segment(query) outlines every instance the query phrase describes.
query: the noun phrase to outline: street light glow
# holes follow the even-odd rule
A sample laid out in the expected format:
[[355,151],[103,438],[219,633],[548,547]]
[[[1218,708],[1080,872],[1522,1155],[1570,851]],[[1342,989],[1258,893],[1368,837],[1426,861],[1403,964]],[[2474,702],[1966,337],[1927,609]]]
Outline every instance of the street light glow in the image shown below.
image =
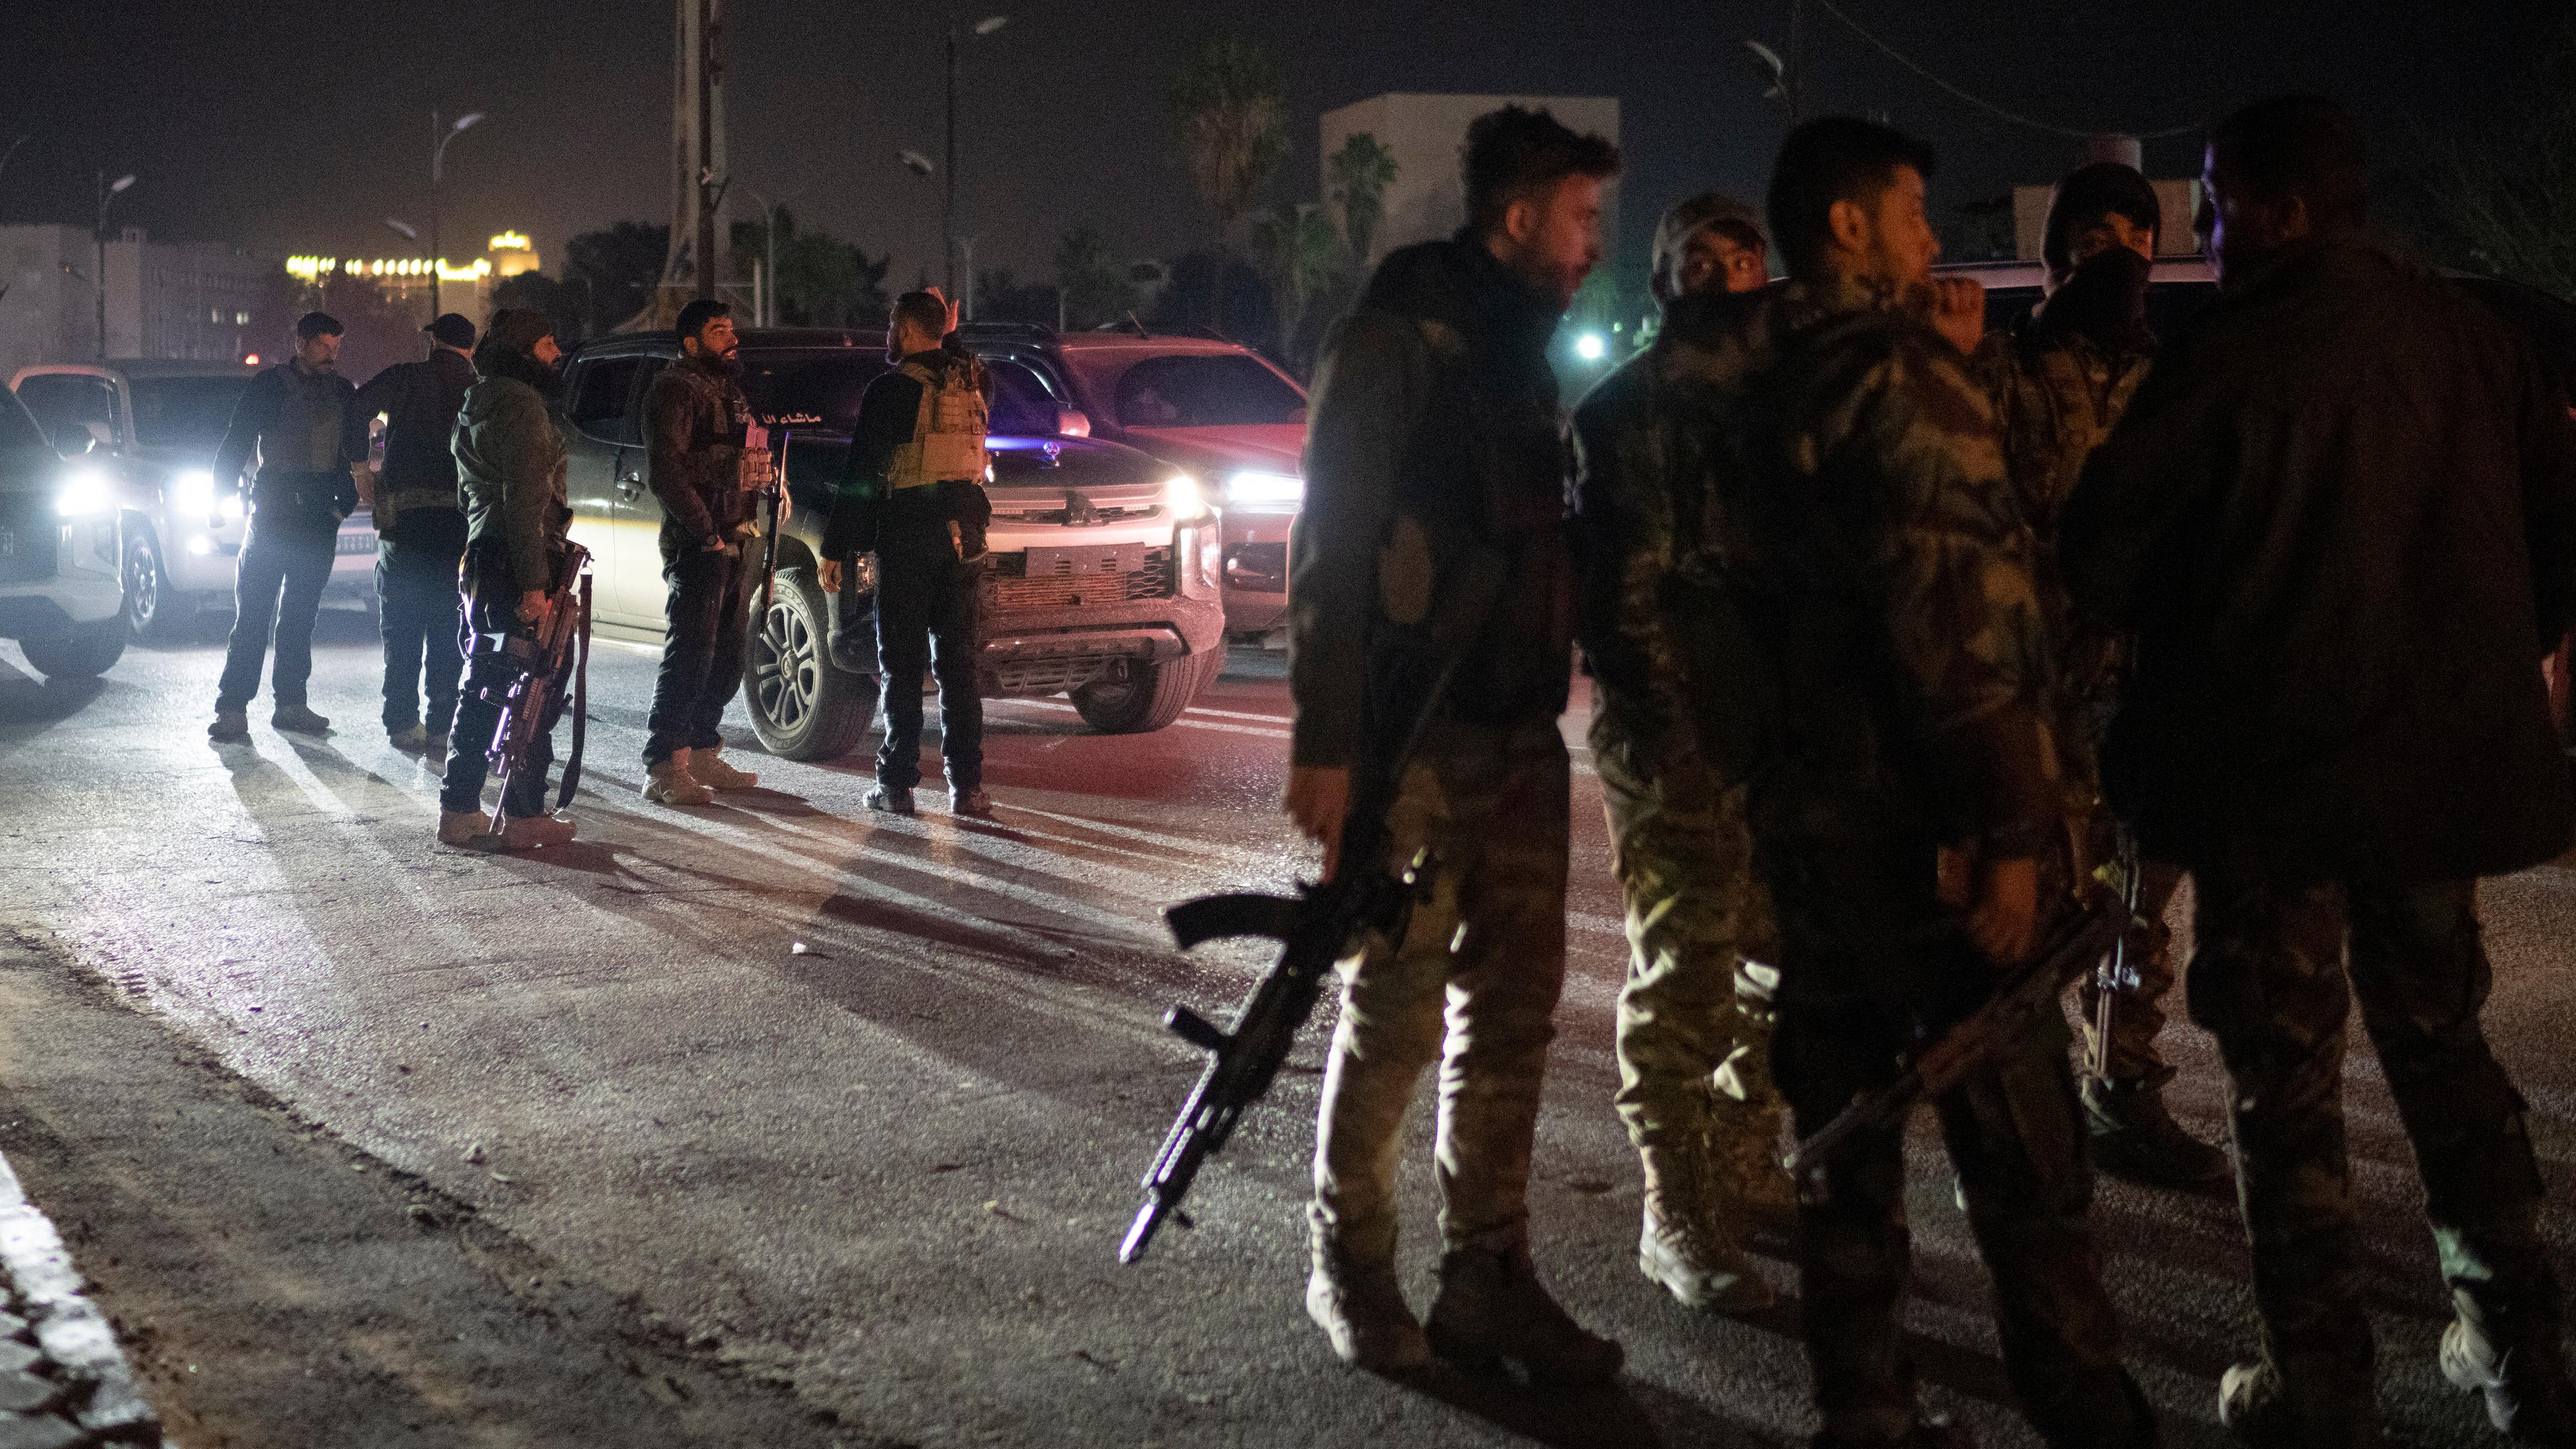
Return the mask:
[[1588,331],[1579,335],[1575,343],[1575,351],[1578,357],[1585,361],[1598,361],[1606,357],[1607,343],[1602,334]]
[[108,194],[112,195],[120,193],[134,185],[139,178],[133,174],[128,174],[113,182],[108,188]]
[[461,132],[485,118],[486,113],[478,112],[472,112],[459,117],[453,124],[451,128],[451,134]]
[[1009,17],[1004,15],[994,15],[976,23],[972,32],[978,36],[987,36],[1004,27],[1009,21]]

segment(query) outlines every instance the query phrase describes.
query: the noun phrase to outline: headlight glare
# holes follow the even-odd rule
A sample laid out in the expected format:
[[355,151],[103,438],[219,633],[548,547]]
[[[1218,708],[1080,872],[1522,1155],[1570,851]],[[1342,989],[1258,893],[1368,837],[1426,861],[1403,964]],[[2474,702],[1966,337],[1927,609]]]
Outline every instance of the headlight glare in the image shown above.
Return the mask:
[[174,476],[171,496],[174,509],[181,514],[201,517],[213,513],[215,506],[213,474],[211,470],[195,469],[180,472]]
[[1209,510],[1206,500],[1196,480],[1187,474],[1175,474],[1166,482],[1164,490],[1164,505],[1176,519],[1184,522],[1205,516]]
[[108,477],[101,471],[93,468],[75,470],[68,474],[56,496],[56,511],[64,517],[83,517],[112,511],[114,500]]
[[1302,504],[1306,482],[1301,476],[1257,470],[1243,470],[1231,474],[1227,481],[1225,499],[1230,506],[1267,509],[1294,508]]

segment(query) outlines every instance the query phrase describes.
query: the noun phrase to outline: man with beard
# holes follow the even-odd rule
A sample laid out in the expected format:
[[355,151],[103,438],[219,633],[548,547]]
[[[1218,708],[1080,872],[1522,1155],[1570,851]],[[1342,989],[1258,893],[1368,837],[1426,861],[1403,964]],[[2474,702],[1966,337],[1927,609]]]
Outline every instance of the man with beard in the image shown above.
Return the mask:
[[[463,572],[468,627],[476,634],[533,637],[551,609],[579,607],[575,599],[549,597],[554,556],[565,543],[572,515],[566,491],[567,450],[548,410],[561,385],[555,366],[561,354],[550,318],[540,311],[505,309],[494,315],[473,360],[478,379],[463,400],[452,441],[468,534]],[[555,718],[542,720],[523,767],[505,784],[505,829],[491,835],[480,796],[488,774],[487,750],[499,723],[501,705],[482,688],[513,666],[499,653],[477,652],[456,712],[442,788],[438,839],[443,845],[478,850],[516,850],[563,844],[575,838],[571,820],[547,813],[544,802]]]
[[989,380],[980,362],[960,345],[942,346],[954,331],[953,310],[937,291],[915,291],[898,297],[888,323],[887,356],[897,369],[872,381],[863,396],[817,575],[827,594],[838,594],[844,561],[864,551],[877,555],[876,628],[886,725],[876,764],[877,782],[864,799],[870,810],[914,814],[913,791],[921,779],[922,675],[930,670],[939,688],[943,765],[954,814],[988,819],[993,807],[984,788],[977,610],[991,509],[984,488]]
[[[1345,821],[1356,804],[1386,806],[1387,870],[1427,849],[1430,860],[1401,940],[1372,934],[1343,966],[1345,990],[1321,1094],[1307,1309],[1344,1362],[1382,1372],[1421,1366],[1433,1352],[1465,1367],[1512,1363],[1538,1383],[1579,1386],[1607,1381],[1623,1363],[1618,1344],[1583,1331],[1546,1292],[1531,1263],[1526,1195],[1545,1058],[1563,978],[1569,811],[1568,757],[1557,725],[1570,685],[1572,580],[1563,510],[1570,454],[1547,343],[1600,252],[1601,183],[1618,170],[1617,148],[1540,113],[1507,106],[1471,124],[1463,161],[1467,224],[1451,239],[1406,247],[1388,257],[1324,347],[1312,403],[1304,502],[1292,543],[1291,690],[1296,711],[1286,809],[1302,833],[1324,845],[1326,875],[1340,869]],[[1440,1061],[1435,1160],[1442,1205],[1440,1289],[1425,1327],[1408,1309],[1396,1271],[1396,1180],[1404,1117],[1416,1082]],[[1450,685],[1401,779],[1389,779],[1422,702],[1417,686],[1447,657]]]
[[[1972,1011],[1990,995],[1998,968],[2030,957],[2062,891],[2043,887],[2066,840],[2050,705],[2048,639],[2028,538],[2006,474],[1991,406],[1964,363],[1982,331],[1982,290],[1970,282],[1933,283],[1937,244],[1924,208],[1930,148],[1880,124],[1827,117],[1793,131],[1776,162],[1767,210],[1791,281],[1749,297],[1732,325],[1708,329],[1696,397],[1727,456],[1707,473],[1723,491],[1724,596],[1736,604],[1764,670],[1694,688],[1726,691],[1754,764],[1748,809],[1779,919],[1781,980],[1772,1067],[1802,1135],[1815,1133],[1862,1091],[1890,1083],[1907,1048]],[[2153,1415],[2119,1361],[2117,1328],[2086,1223],[2091,1185],[2063,1018],[2047,1016],[1933,1104],[1989,1274],[2006,1373],[2025,1412],[2051,1449],[2132,1449],[2154,1441]],[[1896,1313],[1911,1273],[1901,1129],[1865,1136],[1805,1187],[1799,1247],[1805,1335],[1824,1424],[1818,1446],[1965,1446],[1967,1432],[1924,1419]]]
[[740,345],[727,303],[701,298],[682,307],[676,323],[683,357],[657,374],[645,393],[644,418],[649,484],[664,510],[659,542],[667,588],[665,650],[648,719],[646,800],[669,806],[705,806],[717,790],[750,789],[758,777],[722,761],[721,715],[740,687],[752,584],[748,546],[758,536],[754,496],[766,482],[767,454],[745,454],[751,411],[740,385]]
[[427,359],[390,366],[357,392],[359,418],[386,417],[384,464],[370,509],[380,544],[376,577],[385,670],[383,723],[394,747],[443,759],[463,664],[459,648],[459,573],[467,532],[458,497],[452,435],[465,394],[476,380],[471,358],[477,333],[466,317],[448,312],[423,329],[434,343]]
[[2243,1443],[2301,1449],[2380,1444],[2371,1324],[2341,1103],[2345,1025],[2355,998],[2421,1171],[2425,1209],[2458,1316],[2442,1336],[2440,1366],[2454,1385],[2483,1392],[2491,1421],[2524,1444],[2576,1445],[2556,1283],[2537,1221],[2543,1187],[2521,1097],[2490,1051],[2478,1019],[2491,981],[2475,906],[2476,879],[2544,862],[2568,846],[2576,805],[2537,666],[2563,635],[2576,591],[2576,448],[2562,394],[2522,339],[2454,284],[2392,254],[2366,236],[2367,158],[2359,126],[2332,100],[2294,95],[2258,103],[2219,123],[2206,149],[2204,222],[2222,294],[2164,354],[2068,503],[2059,543],[2076,601],[2137,635],[2138,657],[2103,754],[2111,800],[2147,851],[2191,870],[2197,905],[2189,1010],[2216,1038],[2228,1073],[2240,1201],[2251,1244],[2261,1352],[2224,1376],[2220,1414]]
[[[2106,161],[2075,170],[2056,187],[2044,228],[2045,299],[2029,321],[2012,334],[1991,336],[1975,358],[2002,422],[2007,468],[2037,543],[2036,573],[2059,672],[2055,726],[2066,788],[2068,821],[2089,866],[2112,863],[2120,854],[2095,767],[2095,735],[2108,721],[2124,652],[2118,634],[2079,614],[2068,599],[2055,548],[2058,517],[2087,459],[2111,430],[2148,369],[2156,343],[2144,307],[2162,211],[2152,185],[2132,167]],[[2162,917],[2183,876],[2170,862],[2139,862],[2138,914],[2153,935],[2153,947],[2125,956],[2138,970],[2136,988],[2114,992],[2108,1039],[2096,1041],[2080,1088],[2095,1162],[2107,1172],[2151,1186],[2178,1188],[2208,1185],[2229,1175],[2227,1157],[2184,1132],[2163,1104],[2162,1090],[2175,1074],[2154,1046],[2176,970]],[[2100,982],[2088,974],[2078,991],[2088,1024],[2101,1020]]]
[[1775,1299],[1739,1247],[1749,1215],[1783,1227],[1795,1219],[1795,1193],[1780,1160],[1780,1103],[1768,1067],[1776,961],[1768,893],[1753,869],[1742,759],[1712,761],[1693,704],[1739,685],[1748,660],[1693,657],[1712,611],[1729,607],[1708,588],[1724,574],[1713,440],[1693,399],[1710,332],[1738,311],[1721,300],[1767,283],[1767,242],[1750,208],[1713,192],[1674,206],[1656,230],[1650,280],[1665,317],[1652,347],[1594,387],[1574,415],[1581,462],[1575,508],[1582,591],[1579,637],[1594,689],[1591,739],[1624,900],[1632,963],[1617,1009],[1618,1108],[1641,1159],[1645,1180],[1639,1268],[1688,1307],[1756,1311]]
[[213,471],[217,490],[236,489],[255,449],[260,469],[249,490],[250,522],[237,567],[236,612],[209,737],[221,743],[248,738],[247,712],[274,637],[273,726],[310,735],[328,732],[329,720],[308,708],[312,630],[336,556],[338,527],[359,503],[352,467],[365,461],[368,433],[351,384],[335,370],[344,329],[334,317],[315,311],[298,319],[293,357],[256,375],[244,389],[216,455]]

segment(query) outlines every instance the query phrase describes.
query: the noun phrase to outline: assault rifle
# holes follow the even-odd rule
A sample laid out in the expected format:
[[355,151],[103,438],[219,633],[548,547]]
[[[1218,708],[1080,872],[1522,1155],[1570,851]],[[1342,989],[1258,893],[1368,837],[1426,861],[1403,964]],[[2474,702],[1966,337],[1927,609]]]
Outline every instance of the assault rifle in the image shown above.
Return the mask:
[[[2101,960],[2095,972],[2096,1001],[2086,1049],[2086,1069],[2089,1076],[2106,1079],[2110,1062],[2112,1029],[2118,997],[2143,985],[2140,972],[2129,956],[2130,931],[2124,930],[2109,952]],[[2119,879],[2117,888],[2122,905],[2134,924],[2142,889],[2139,854],[2135,838],[2124,824],[2116,828],[2115,858]]]
[[[756,637],[765,627],[773,596],[786,492],[785,464],[790,431],[781,429],[770,469],[768,482],[761,492],[767,511],[767,517],[760,585],[750,625]],[[766,431],[755,423],[750,431],[756,446],[765,446]]]
[[2131,930],[2132,913],[2108,892],[2097,887],[2087,890],[2080,909],[2054,932],[2035,958],[2006,972],[1991,997],[1973,1013],[1921,1044],[1895,1082],[1857,1097],[1822,1128],[1797,1144],[1784,1161],[1789,1173],[1803,1182],[1820,1183],[1829,1164],[1863,1137],[1899,1126],[1917,1101],[1943,1095],[1993,1059],[2044,1012],[2061,1011],[2060,996],[2067,985],[2102,960]]
[[1225,1146],[1245,1110],[1267,1093],[1339,960],[1369,932],[1400,940],[1432,863],[1429,851],[1418,851],[1400,873],[1391,869],[1387,815],[1407,768],[1440,711],[1465,643],[1482,631],[1504,575],[1505,560],[1480,548],[1459,557],[1443,615],[1421,631],[1410,676],[1428,680],[1410,698],[1415,707],[1394,750],[1355,773],[1336,874],[1322,883],[1299,883],[1295,897],[1242,892],[1197,898],[1166,909],[1165,918],[1182,950],[1216,938],[1257,937],[1280,942],[1278,961],[1244,999],[1228,1032],[1178,1004],[1164,1016],[1165,1027],[1211,1056],[1141,1182],[1147,1195],[1118,1249],[1122,1264],[1139,1259],[1167,1215],[1189,1226],[1179,1207],[1206,1161]]
[[[586,732],[586,673],[592,593],[588,550],[567,540],[554,556],[546,593],[550,605],[533,638],[512,632],[504,637],[498,652],[510,667],[506,682],[498,686],[501,713],[487,751],[492,775],[501,787],[500,801],[507,802],[509,781],[524,767],[533,741],[551,727],[558,703],[557,682],[568,660],[573,663],[573,742],[565,766],[556,808],[568,805],[577,787]],[[504,830],[505,803],[496,803],[488,826],[495,836]]]

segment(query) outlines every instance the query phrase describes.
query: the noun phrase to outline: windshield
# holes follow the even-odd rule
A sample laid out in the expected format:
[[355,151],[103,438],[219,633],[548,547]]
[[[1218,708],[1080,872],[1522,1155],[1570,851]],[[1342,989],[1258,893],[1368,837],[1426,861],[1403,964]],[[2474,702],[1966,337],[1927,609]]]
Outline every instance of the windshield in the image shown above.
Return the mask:
[[1074,361],[1089,370],[1092,394],[1110,397],[1118,426],[1133,428],[1181,428],[1303,424],[1307,400],[1298,388],[1258,359],[1243,353],[1170,354],[1139,360],[1110,376],[1121,360],[1116,355]]
[[827,352],[755,354],[746,349],[742,356],[746,367],[740,380],[754,415],[765,427],[816,428],[845,433],[853,426],[867,385],[890,369],[881,354],[853,349],[837,349]]
[[222,441],[237,402],[249,379],[245,376],[129,378],[128,387],[133,406],[136,442],[147,447],[217,446]]
[[48,443],[41,430],[14,393],[0,388],[0,451],[49,447]]

